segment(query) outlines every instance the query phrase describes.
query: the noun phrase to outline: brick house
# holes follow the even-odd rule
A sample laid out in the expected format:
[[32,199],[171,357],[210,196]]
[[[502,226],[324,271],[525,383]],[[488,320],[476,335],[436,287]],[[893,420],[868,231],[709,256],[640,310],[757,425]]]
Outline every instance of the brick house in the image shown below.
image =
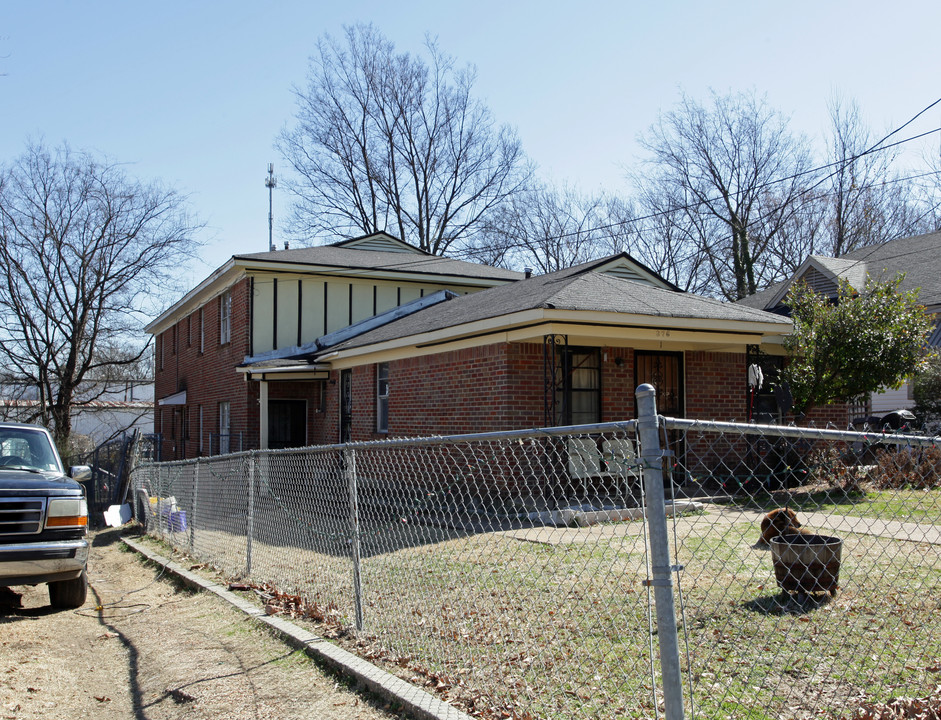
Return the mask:
[[[154,431],[162,438],[161,456],[165,461],[266,446],[278,447],[336,440],[336,432],[327,430],[329,373],[309,370],[279,375],[285,382],[260,383],[236,372],[248,356],[283,353],[371,317],[444,290],[460,296],[521,278],[523,274],[429,255],[381,232],[334,245],[234,256],[145,328],[155,337],[155,390]],[[259,406],[261,393],[266,392],[269,434],[260,432]]]
[[551,274],[535,277],[426,255],[384,234],[324,247],[236,257],[147,327],[157,338],[155,430],[163,435],[163,459],[258,447],[281,447],[400,436],[436,435],[622,420],[634,417],[634,388],[645,381],[656,385],[661,413],[694,418],[744,421],[750,415],[747,376],[749,353],[780,354],[780,339],[790,330],[790,321],[778,315],[683,292],[624,253]]

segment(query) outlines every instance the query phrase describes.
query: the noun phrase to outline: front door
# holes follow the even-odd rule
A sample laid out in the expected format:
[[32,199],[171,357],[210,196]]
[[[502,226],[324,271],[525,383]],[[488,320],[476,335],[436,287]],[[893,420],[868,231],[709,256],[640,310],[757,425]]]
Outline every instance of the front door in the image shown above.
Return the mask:
[[352,441],[352,369],[341,370],[340,377],[340,434],[339,441],[342,443],[347,443]]
[[[635,388],[642,384],[651,384],[656,390],[656,402],[658,414],[669,417],[683,417],[685,404],[683,376],[683,353],[641,351],[635,351]],[[669,448],[663,448],[670,451],[674,454],[669,466],[665,466],[665,484],[671,475],[675,482],[679,482],[685,463],[685,445],[678,431],[670,431],[666,438]]]
[[656,391],[657,412],[662,415],[672,417],[684,417],[683,353],[640,351],[635,352],[635,387],[645,383],[653,385]]
[[274,449],[297,447],[302,447],[307,444],[307,429],[306,425],[307,411],[307,404],[305,400],[269,400],[268,423],[269,448]]

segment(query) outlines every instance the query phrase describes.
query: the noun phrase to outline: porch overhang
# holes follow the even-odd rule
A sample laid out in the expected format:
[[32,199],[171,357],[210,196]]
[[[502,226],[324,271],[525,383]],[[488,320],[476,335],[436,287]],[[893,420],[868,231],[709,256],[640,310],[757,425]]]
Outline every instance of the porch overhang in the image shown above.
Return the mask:
[[331,366],[326,363],[311,364],[299,362],[295,364],[284,364],[277,366],[250,365],[238,367],[237,372],[242,373],[246,381],[284,382],[289,381],[305,381],[328,380]]
[[157,404],[160,406],[179,406],[186,405],[187,393],[185,389],[176,393],[163,397],[165,398],[158,399]]
[[791,322],[767,322],[732,320],[705,321],[696,318],[580,312],[538,309],[368,345],[339,348],[329,357],[332,369],[342,369],[366,363],[379,362],[463,349],[494,343],[541,343],[546,335],[567,335],[571,345],[625,347],[643,350],[683,351],[744,352],[748,345],[761,345],[771,354],[778,354],[783,337],[791,332]]

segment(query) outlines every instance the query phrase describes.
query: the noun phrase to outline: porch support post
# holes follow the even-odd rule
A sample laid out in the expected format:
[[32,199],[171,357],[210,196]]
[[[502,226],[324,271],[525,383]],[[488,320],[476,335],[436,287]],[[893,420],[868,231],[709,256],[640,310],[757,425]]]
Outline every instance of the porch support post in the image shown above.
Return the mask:
[[259,447],[263,450],[269,449],[269,441],[268,430],[269,426],[268,417],[268,382],[262,379],[260,382],[260,395],[259,400],[260,410],[259,414],[260,422]]

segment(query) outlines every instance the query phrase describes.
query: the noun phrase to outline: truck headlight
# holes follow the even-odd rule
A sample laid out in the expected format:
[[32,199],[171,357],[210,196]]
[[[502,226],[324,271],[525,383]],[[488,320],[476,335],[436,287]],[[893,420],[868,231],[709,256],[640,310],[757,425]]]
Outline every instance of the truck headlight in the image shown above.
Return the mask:
[[87,502],[85,498],[51,498],[48,503],[47,508],[45,527],[58,529],[87,528],[88,520]]

